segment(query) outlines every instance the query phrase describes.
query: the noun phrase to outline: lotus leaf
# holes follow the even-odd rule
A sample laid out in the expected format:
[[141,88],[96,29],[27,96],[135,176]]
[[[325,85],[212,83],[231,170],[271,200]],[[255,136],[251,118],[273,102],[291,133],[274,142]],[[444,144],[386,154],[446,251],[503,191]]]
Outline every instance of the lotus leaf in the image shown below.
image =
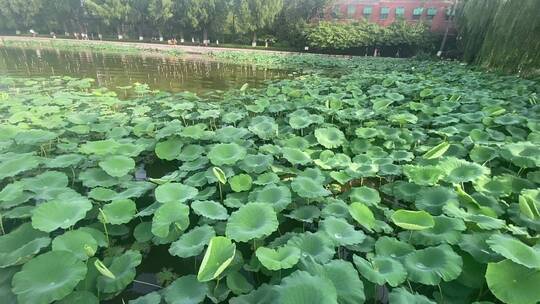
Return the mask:
[[424,186],[435,185],[443,177],[444,171],[438,167],[432,166],[419,166],[407,165],[403,167],[403,173],[408,177],[410,181],[418,185],[426,185]]
[[165,141],[160,142],[156,144],[155,151],[156,155],[161,159],[168,160],[172,160],[180,158],[182,150],[183,144],[184,143],[181,139],[177,138],[172,138]]
[[226,278],[227,287],[235,294],[237,295],[244,294],[251,292],[253,289],[253,285],[250,283],[248,281],[240,272],[233,272],[229,274],[228,274]]
[[294,179],[291,185],[292,190],[302,197],[307,198],[318,198],[330,195],[331,193],[315,180],[311,178],[307,177],[302,177],[302,176]]
[[124,156],[118,155],[116,156],[112,156],[107,158],[103,161],[99,162],[99,166],[108,174],[114,177],[120,177],[124,176],[128,173],[135,168],[135,161],[131,158]]
[[353,219],[359,224],[371,231],[375,225],[375,218],[371,210],[365,205],[361,203],[355,202],[350,205],[349,206],[349,212]]
[[383,285],[386,283],[393,287],[398,286],[406,280],[407,276],[407,272],[401,263],[389,257],[379,256],[374,257],[372,260],[368,261],[356,255],[353,256],[354,263],[359,272],[363,276],[371,282],[379,285]]
[[196,275],[187,275],[179,278],[172,283],[165,289],[164,294],[165,301],[169,304],[195,304],[202,303],[205,298],[208,291],[208,287],[207,284],[198,281]]
[[278,270],[292,268],[299,261],[301,252],[298,248],[289,246],[286,246],[275,249],[264,247],[259,247],[255,253],[258,259],[263,266],[270,270]]
[[103,206],[102,213],[104,222],[116,225],[121,224],[125,224],[131,221],[131,219],[135,216],[136,212],[136,204],[132,200],[128,199],[124,199],[120,200],[115,200],[110,203]]
[[333,217],[329,217],[321,222],[321,228],[336,245],[352,245],[361,243],[365,238],[364,232],[355,230],[353,226],[348,223],[343,219]]
[[277,229],[278,225],[277,217],[275,211],[269,204],[263,203],[249,203],[242,206],[229,217],[226,227],[226,236],[234,240],[241,242],[246,242],[253,239],[263,238],[269,235]]
[[339,147],[343,144],[345,140],[345,136],[342,131],[334,127],[328,128],[322,128],[316,129],[314,133],[317,140],[320,144],[326,148],[330,149]]
[[18,303],[27,304],[47,304],[61,299],[70,294],[78,283],[83,280],[87,272],[87,269],[84,263],[75,257],[72,253],[64,251],[51,251],[36,257],[24,264],[20,272],[15,274],[12,281],[13,291],[17,296]]
[[385,236],[378,239],[375,244],[375,250],[378,256],[385,256],[400,260],[407,256],[414,251],[414,247],[408,243],[397,240],[397,239]]
[[194,198],[198,194],[198,190],[196,188],[178,183],[168,183],[158,186],[155,190],[155,196],[157,201],[163,203],[183,203]]
[[118,142],[108,139],[110,140],[93,141],[87,142],[81,145],[80,149],[79,149],[81,153],[85,154],[104,155],[110,155],[115,153],[119,145]]
[[275,121],[272,117],[264,116],[255,116],[251,121],[248,128],[250,131],[262,139],[269,139],[277,135],[278,131],[278,126]]
[[2,268],[23,263],[49,245],[51,240],[46,233],[33,229],[30,223],[22,224],[14,230],[7,234],[0,236],[0,268]]
[[3,179],[7,177],[13,177],[20,173],[31,170],[38,167],[42,160],[38,157],[30,153],[24,154],[11,154],[7,157],[3,158],[0,164],[0,179]]
[[435,304],[436,302],[430,300],[426,297],[420,294],[416,293],[411,293],[404,288],[394,288],[389,295],[389,303],[396,304]]
[[497,298],[505,303],[516,304],[533,304],[540,302],[540,293],[538,293],[538,283],[540,280],[540,272],[536,269],[531,269],[519,264],[515,263],[510,260],[504,260],[497,263],[489,263],[487,269],[485,277],[490,290]]
[[171,227],[169,226],[174,225],[174,230],[184,231],[189,225],[189,207],[185,205],[178,203],[166,203],[161,206],[155,211],[154,216],[152,222],[152,226],[151,230],[154,235],[158,237],[165,238],[170,233]]
[[501,234],[495,234],[487,240],[487,243],[493,251],[499,254],[515,263],[519,264],[532,269],[540,269],[540,251],[538,248],[530,247],[519,240],[509,235]]
[[129,301],[128,304],[160,304],[161,302],[161,297],[159,293],[155,292],[150,292],[152,293],[147,294],[136,299],[132,300]]
[[247,155],[238,163],[238,167],[248,173],[254,173],[259,174],[264,172],[272,165],[273,161],[273,157],[270,155],[260,154],[255,155]]
[[443,178],[446,182],[457,184],[476,180],[481,177],[488,174],[490,171],[489,169],[483,166],[479,165],[475,163],[471,163],[460,159],[453,158],[449,158],[441,162],[441,169],[443,169],[446,174]]
[[246,174],[240,174],[232,177],[229,181],[231,188],[234,192],[238,192],[247,191],[251,189],[252,183],[252,177]]
[[98,245],[96,240],[94,238],[90,233],[79,230],[75,230],[73,231],[67,231],[63,234],[55,238],[52,242],[52,251],[66,251],[70,252],[75,255],[78,259],[82,260],[86,260],[91,257],[96,253]]
[[249,200],[256,202],[263,203],[271,204],[276,212],[284,210],[292,202],[291,197],[291,192],[287,186],[283,186],[272,184],[266,186],[261,189],[250,192]]
[[186,233],[182,234],[178,240],[172,243],[169,249],[169,253],[172,255],[181,257],[185,258],[198,255],[203,251],[205,244],[206,246],[215,235],[215,230],[210,226],[206,225],[193,228],[193,229]]
[[114,257],[106,267],[107,267],[114,277],[109,277],[102,275],[98,277],[97,282],[99,290],[105,293],[115,293],[121,291],[133,281],[136,275],[135,268],[141,263],[142,255],[137,251],[129,250],[119,256]]
[[228,217],[227,209],[220,204],[214,201],[194,201],[191,205],[193,211],[197,214],[213,220],[226,220]]
[[400,233],[400,238],[406,240],[412,244],[425,245],[436,245],[444,243],[453,244],[457,244],[461,239],[461,232],[466,229],[465,225],[462,220],[444,216],[435,216],[433,219],[435,224],[434,227],[422,230],[411,232],[404,232]]
[[325,263],[332,259],[335,253],[334,245],[331,239],[324,233],[319,232],[315,233],[308,232],[298,236],[292,237],[286,244],[299,248],[302,252],[302,257],[310,256],[316,261],[320,263]]
[[501,156],[517,165],[517,166],[525,168],[534,168],[540,166],[540,148],[536,145],[530,142],[520,142],[516,143],[507,144],[501,151]]
[[282,149],[283,157],[293,165],[305,165],[311,162],[311,157],[307,153],[295,148],[284,148]]
[[404,258],[404,265],[409,275],[408,277],[412,281],[421,283],[427,285],[436,285],[440,283],[441,279],[447,282],[456,279],[460,274],[462,270],[462,258],[452,250],[450,246],[446,244],[435,247],[427,247],[429,248],[414,251]]
[[320,209],[318,207],[308,205],[310,206],[305,206],[299,207],[295,209],[285,216],[300,221],[308,223],[311,223],[316,219],[320,217],[321,213]]
[[381,199],[378,191],[375,189],[364,186],[360,187],[358,187],[352,188],[351,192],[349,195],[350,200],[354,202],[358,202],[363,203],[367,205],[376,205],[381,202]]
[[60,197],[60,198],[40,204],[32,212],[31,222],[34,228],[47,232],[51,232],[59,228],[66,229],[72,226],[85,217],[86,213],[92,208],[91,202],[85,198],[81,197]]
[[392,222],[398,226],[404,229],[411,230],[421,230],[428,229],[434,227],[435,223],[432,216],[428,213],[424,211],[415,211],[405,210],[401,209],[394,212],[391,217]]
[[212,163],[217,166],[226,165],[233,165],[237,162],[242,159],[246,156],[246,149],[234,143],[228,144],[218,144],[211,148],[208,154],[208,157]]
[[211,239],[208,246],[197,275],[197,280],[200,282],[205,282],[213,280],[219,277],[231,263],[235,257],[236,249],[236,244],[226,237],[216,236]]
[[278,288],[278,302],[284,304],[337,304],[337,292],[332,281],[325,277],[315,276],[303,271],[296,271],[282,280],[282,281]]

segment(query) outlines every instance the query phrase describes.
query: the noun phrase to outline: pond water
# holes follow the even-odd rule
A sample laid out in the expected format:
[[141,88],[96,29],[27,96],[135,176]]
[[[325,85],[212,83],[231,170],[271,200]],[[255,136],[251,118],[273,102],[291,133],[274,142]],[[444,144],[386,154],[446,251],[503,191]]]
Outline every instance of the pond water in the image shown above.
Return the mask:
[[119,86],[128,86],[136,82],[148,84],[153,89],[172,92],[188,91],[199,93],[207,92],[213,90],[225,90],[233,88],[239,88],[246,83],[253,87],[262,86],[267,80],[281,79],[287,77],[288,72],[281,70],[257,68],[253,66],[222,63],[188,55],[177,57],[148,53],[134,54],[106,53],[87,51],[67,51],[52,49],[27,49],[12,47],[0,47],[0,75],[33,77],[38,76],[68,76],[80,78],[95,78],[97,85],[107,87],[114,90]]

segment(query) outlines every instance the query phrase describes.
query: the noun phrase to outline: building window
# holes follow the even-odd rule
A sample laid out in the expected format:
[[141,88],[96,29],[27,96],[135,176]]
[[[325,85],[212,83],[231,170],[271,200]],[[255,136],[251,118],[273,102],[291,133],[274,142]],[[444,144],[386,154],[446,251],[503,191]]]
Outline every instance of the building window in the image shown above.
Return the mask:
[[405,8],[403,7],[397,7],[395,11],[396,18],[404,18],[405,14]]
[[353,18],[355,16],[356,12],[356,5],[352,4],[351,4],[347,6],[347,14],[348,18]]
[[423,12],[423,8],[415,8],[413,11],[413,20],[419,20],[421,17]]
[[383,20],[387,19],[390,11],[391,10],[387,7],[381,7],[380,14],[380,19]]
[[427,11],[427,18],[430,20],[434,19],[435,15],[436,17],[437,12],[437,8],[429,8]]
[[363,14],[364,18],[369,19],[372,14],[372,7],[370,6],[365,6],[363,10]]
[[447,21],[451,20],[454,16],[454,11],[452,7],[447,7],[449,8],[446,8],[445,16],[445,20]]

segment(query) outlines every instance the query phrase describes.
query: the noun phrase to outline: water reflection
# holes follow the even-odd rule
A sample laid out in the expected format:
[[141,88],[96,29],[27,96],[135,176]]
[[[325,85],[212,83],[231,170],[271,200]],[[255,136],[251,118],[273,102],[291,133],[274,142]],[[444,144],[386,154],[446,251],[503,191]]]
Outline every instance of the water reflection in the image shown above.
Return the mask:
[[0,47],[0,75],[23,76],[57,76],[88,77],[96,79],[97,84],[114,89],[118,86],[127,86],[136,82],[147,83],[153,89],[176,92],[181,91],[190,91],[200,93],[212,90],[222,90],[241,87],[244,83],[248,83],[252,86],[258,86],[269,80],[287,77],[287,72],[278,70],[266,69],[258,69],[253,66],[227,64],[190,57],[186,58],[179,58],[149,54],[116,54],[85,51],[62,51],[55,49],[28,49],[5,47]]

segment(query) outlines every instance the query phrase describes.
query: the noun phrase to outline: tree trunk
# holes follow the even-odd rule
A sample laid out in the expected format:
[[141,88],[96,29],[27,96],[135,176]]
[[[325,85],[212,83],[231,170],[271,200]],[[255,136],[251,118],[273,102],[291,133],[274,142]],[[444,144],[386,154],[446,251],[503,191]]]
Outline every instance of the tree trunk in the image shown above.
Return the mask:
[[180,43],[184,43],[184,34],[183,30],[180,30],[180,34],[179,32],[180,36]]
[[203,43],[206,47],[208,44],[208,32],[206,27],[204,27],[203,30]]
[[257,35],[255,31],[253,32],[252,47],[256,47],[257,45]]

